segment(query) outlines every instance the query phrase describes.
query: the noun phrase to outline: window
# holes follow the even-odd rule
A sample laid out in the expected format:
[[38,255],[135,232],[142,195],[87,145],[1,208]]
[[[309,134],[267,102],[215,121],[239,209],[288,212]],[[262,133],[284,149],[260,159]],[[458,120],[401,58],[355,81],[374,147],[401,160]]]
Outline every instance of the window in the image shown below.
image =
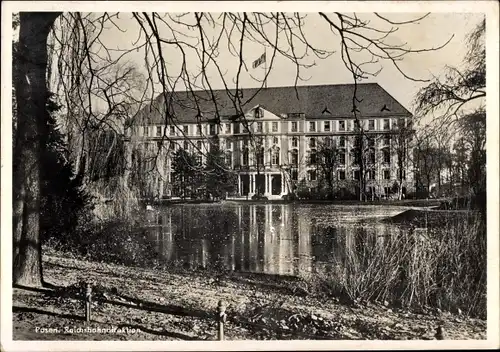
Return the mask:
[[298,151],[295,149],[291,151],[291,161],[292,165],[298,165]]
[[315,165],[317,162],[317,155],[316,150],[311,150],[310,155],[310,163],[311,165]]
[[399,177],[403,180],[406,180],[406,170],[402,169],[398,169],[398,173]]
[[187,125],[184,125],[183,128],[183,132],[185,135],[189,135],[188,134],[189,129]]
[[148,126],[144,126],[143,129],[145,138],[146,137],[150,136],[149,135],[149,130]]
[[280,161],[280,156],[279,158],[280,150],[279,148],[274,148],[272,152],[272,164],[275,165],[279,165]]
[[310,170],[308,172],[310,182],[311,181],[316,181],[316,170]]
[[374,149],[370,149],[369,152],[368,159],[370,164],[375,164],[375,151]]
[[227,123],[225,123],[224,126],[224,133],[227,134],[231,134],[231,125]]
[[228,138],[225,143],[226,143],[226,149],[231,149],[231,142]]
[[339,147],[345,148],[346,142],[345,144],[346,140],[344,136],[341,136],[339,140]]
[[339,180],[345,180],[345,170],[339,170],[338,172],[338,176]]
[[278,122],[272,122],[272,132],[278,132]]
[[170,134],[169,132],[170,135],[175,135],[175,126],[170,126],[170,132],[169,130]]
[[202,143],[201,141],[197,141],[196,144],[198,150],[201,151],[202,147]]
[[384,136],[383,141],[383,145],[385,146],[389,146],[391,142],[391,137],[389,136]]
[[311,132],[315,132],[316,130],[316,123],[312,121],[310,122],[309,123],[309,131]]
[[262,133],[263,131],[263,126],[262,122],[257,122],[257,131],[258,133]]
[[332,145],[332,141],[331,137],[325,137],[324,141],[324,145],[327,147],[331,147]]
[[188,150],[189,146],[189,142],[188,141],[184,141],[183,144],[183,148],[184,150]]
[[309,145],[310,148],[315,148],[316,146],[316,139],[314,138],[310,138]]
[[384,179],[389,180],[391,177],[390,170],[388,169],[386,169],[383,171]]
[[201,125],[197,125],[196,128],[196,133],[197,135],[201,135],[202,133],[202,127]]
[[273,137],[273,144],[276,145],[280,142],[279,141],[278,137]]
[[209,130],[209,134],[211,135],[215,135],[216,133],[216,125],[214,124],[210,124]]
[[248,165],[249,161],[249,153],[248,148],[246,148],[243,150],[242,157],[242,165]]
[[239,134],[240,132],[240,124],[237,122],[236,121],[233,125],[233,128],[234,134]]
[[345,126],[345,121],[339,121],[339,131],[345,131],[346,125]]
[[159,137],[162,135],[162,128],[161,126],[157,126],[156,129],[156,136]]
[[367,175],[369,180],[374,180],[375,178],[375,171],[374,169],[370,169],[369,171],[368,169]]
[[297,132],[298,130],[298,123],[296,121],[292,121],[294,122],[291,122],[291,132]]
[[226,152],[225,157],[225,162],[227,166],[232,167],[232,153],[233,152],[230,151]]
[[390,128],[390,120],[388,119],[384,119],[383,122],[383,129],[385,130],[389,130]]
[[375,130],[375,120],[369,120],[368,123],[368,130]]
[[353,179],[356,180],[360,180],[360,171],[358,170],[354,170],[353,173]]
[[292,180],[297,181],[298,179],[298,170],[296,169],[292,169],[291,172],[291,176]]
[[298,139],[297,137],[293,137],[292,140],[292,147],[294,147],[294,148],[298,147]]
[[260,118],[262,117],[262,113],[260,108],[256,107],[258,108],[254,109],[254,118]]
[[216,152],[219,148],[219,142],[220,141],[217,140],[209,142],[209,149],[210,153],[212,153]]
[[368,137],[367,140],[367,146],[370,147],[374,147],[375,145],[375,139],[372,137]]
[[326,132],[330,132],[330,121],[325,121],[324,124],[324,131]]
[[390,164],[391,160],[390,150],[389,148],[385,148],[384,150],[383,148],[383,157],[384,163]]
[[388,186],[384,187],[384,194],[386,197],[390,195],[391,193],[391,187],[386,187]]
[[339,153],[339,164],[344,165],[345,165],[346,161],[346,155],[344,151],[343,151]]
[[256,156],[257,165],[264,165],[264,149],[265,148],[261,147],[257,149]]

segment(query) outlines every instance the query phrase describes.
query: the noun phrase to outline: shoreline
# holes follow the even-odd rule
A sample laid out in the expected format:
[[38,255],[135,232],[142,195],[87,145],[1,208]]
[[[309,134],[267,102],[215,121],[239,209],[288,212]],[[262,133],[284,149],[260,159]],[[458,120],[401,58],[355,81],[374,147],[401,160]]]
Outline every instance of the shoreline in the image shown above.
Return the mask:
[[417,199],[395,200],[361,201],[357,200],[292,200],[294,201],[279,199],[257,200],[248,199],[228,199],[216,201],[172,199],[166,199],[158,201],[153,201],[141,200],[142,203],[162,206],[175,205],[188,205],[229,204],[286,204],[297,205],[306,204],[304,205],[312,204],[358,206],[394,206],[419,207],[423,208],[436,207],[440,206],[444,199]]

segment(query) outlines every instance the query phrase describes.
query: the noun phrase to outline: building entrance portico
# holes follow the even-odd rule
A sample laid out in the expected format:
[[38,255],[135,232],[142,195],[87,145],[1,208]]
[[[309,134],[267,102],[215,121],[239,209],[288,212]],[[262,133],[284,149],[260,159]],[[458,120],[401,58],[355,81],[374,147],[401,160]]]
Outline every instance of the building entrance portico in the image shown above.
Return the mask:
[[241,196],[252,196],[258,193],[267,197],[279,198],[286,193],[286,188],[284,182],[284,178],[281,173],[273,172],[275,173],[267,172],[262,173],[250,172],[252,173],[238,175],[238,189]]

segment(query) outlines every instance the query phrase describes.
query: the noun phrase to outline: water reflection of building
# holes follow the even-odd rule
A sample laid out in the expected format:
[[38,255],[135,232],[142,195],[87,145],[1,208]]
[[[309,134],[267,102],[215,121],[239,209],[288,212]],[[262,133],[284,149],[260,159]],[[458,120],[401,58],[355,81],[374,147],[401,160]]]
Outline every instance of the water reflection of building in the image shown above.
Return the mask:
[[202,207],[184,206],[164,209],[159,217],[158,226],[151,228],[152,240],[156,241],[160,260],[168,262],[181,262],[192,268],[215,268],[245,272],[251,272],[284,275],[295,275],[315,270],[322,263],[328,263],[343,267],[350,265],[361,265],[382,250],[390,233],[386,225],[373,223],[363,225],[359,223],[342,223],[325,226],[317,224],[313,208],[309,209],[290,205],[257,205],[239,204],[221,209],[212,206]]

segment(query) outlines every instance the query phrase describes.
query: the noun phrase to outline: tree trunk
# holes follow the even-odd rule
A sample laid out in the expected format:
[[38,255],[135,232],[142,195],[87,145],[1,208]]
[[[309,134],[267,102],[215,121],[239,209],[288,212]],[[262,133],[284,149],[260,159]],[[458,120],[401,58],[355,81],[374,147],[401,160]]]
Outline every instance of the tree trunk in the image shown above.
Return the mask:
[[48,96],[46,86],[47,52],[47,40],[51,26],[60,13],[34,13],[20,12],[19,54],[16,66],[18,78],[15,83],[18,106],[18,121],[14,151],[14,160],[13,177],[15,181],[14,188],[14,242],[13,283],[25,286],[42,286],[41,248],[39,228],[40,204],[40,183],[42,140],[47,118],[46,102]]

